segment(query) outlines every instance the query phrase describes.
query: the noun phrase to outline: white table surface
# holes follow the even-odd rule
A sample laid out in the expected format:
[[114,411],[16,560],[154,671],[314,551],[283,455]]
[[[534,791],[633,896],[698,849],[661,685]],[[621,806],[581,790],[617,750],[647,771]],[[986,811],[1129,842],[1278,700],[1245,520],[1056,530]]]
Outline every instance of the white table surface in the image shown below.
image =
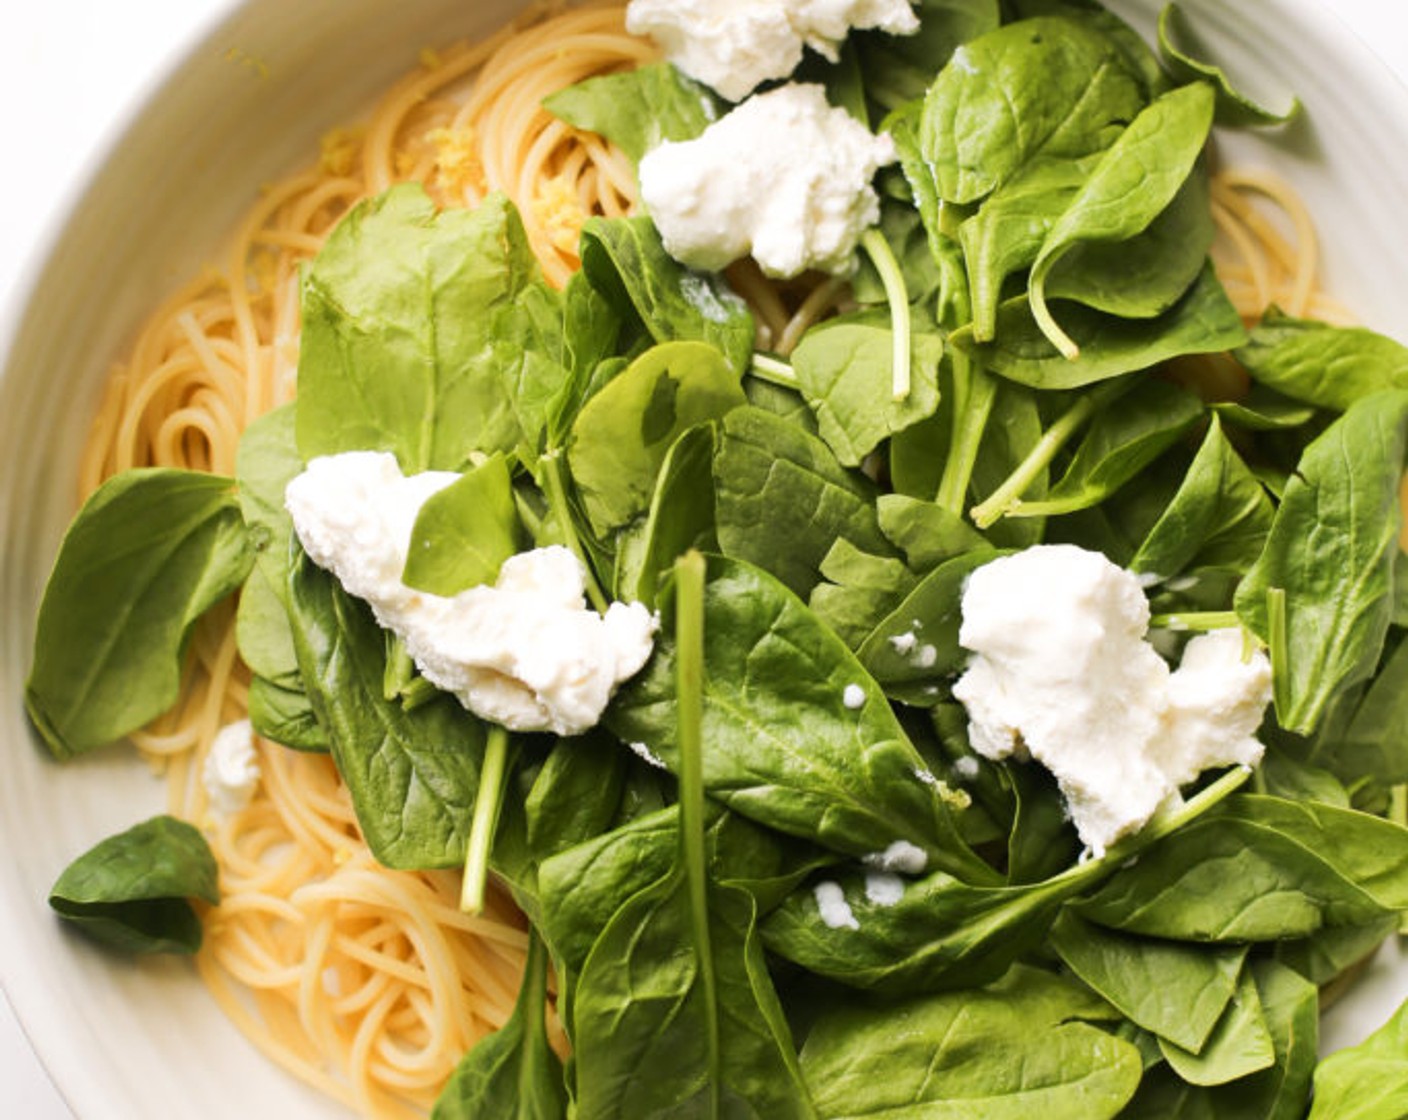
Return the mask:
[[[113,128],[152,85],[172,55],[235,0],[44,0],[40,3],[5,3],[3,59],[0,63],[0,131],[8,158],[22,152],[21,166],[8,169],[0,199],[0,308],[13,299],[34,267],[64,207]],[[6,1000],[0,997],[0,1116],[40,1120],[72,1120],[72,1116],[44,1073]],[[1408,7],[1399,0],[1333,0],[1333,8],[1408,81]]]

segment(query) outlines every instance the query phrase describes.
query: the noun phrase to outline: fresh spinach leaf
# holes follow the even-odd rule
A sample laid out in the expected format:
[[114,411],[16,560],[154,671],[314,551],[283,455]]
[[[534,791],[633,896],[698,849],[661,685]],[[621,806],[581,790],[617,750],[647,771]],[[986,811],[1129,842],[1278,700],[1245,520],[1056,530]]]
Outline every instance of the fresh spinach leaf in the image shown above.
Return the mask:
[[1062,305],[1060,316],[1062,327],[1079,348],[1079,357],[1070,361],[1055,348],[1038,327],[1025,295],[1006,301],[999,308],[994,342],[979,345],[961,333],[950,337],[952,343],[970,350],[974,359],[1001,376],[1040,389],[1074,389],[1136,370],[1148,369],[1167,359],[1187,354],[1213,353],[1241,346],[1248,336],[1239,316],[1209,263],[1182,299],[1162,315],[1150,320],[1125,319],[1075,305]]
[[[576,1052],[576,1115],[583,1120],[613,1120],[625,1116],[647,1118],[688,1114],[765,1116],[782,1120],[815,1116],[798,1071],[789,1031],[770,981],[754,925],[754,903],[745,891],[708,884],[709,961],[702,963],[684,947],[693,944],[685,876],[674,873],[631,897],[610,919],[593,946],[580,974],[573,1004],[573,1035]],[[719,1053],[712,1081],[706,1046],[706,1024],[717,1016]],[[712,968],[717,1006],[705,1006],[701,973]],[[707,1107],[712,1092],[718,1111]]]
[[1062,477],[1042,499],[1021,501],[1007,512],[1008,517],[1049,516],[1067,514],[1099,504],[1140,474],[1185,434],[1203,416],[1202,404],[1194,395],[1167,382],[1147,377],[1120,398],[1117,405],[1104,409],[1095,416]]
[[876,511],[881,530],[888,540],[902,551],[909,569],[917,573],[926,573],[946,561],[986,546],[988,541],[960,516],[934,502],[920,500],[900,494],[884,494],[877,500]]
[[614,219],[592,218],[584,225],[580,248],[583,269],[589,280],[619,314],[639,322],[646,333],[658,343],[677,341],[702,341],[717,347],[740,375],[747,367],[753,350],[754,321],[744,302],[714,275],[687,270],[667,255],[654,224],[646,217]]
[[125,951],[139,953],[163,952],[196,953],[202,942],[202,926],[189,900],[195,898],[218,905],[217,864],[204,837],[193,826],[163,814],[105,840],[75,860],[62,873],[49,893],[49,905],[62,917],[91,938]]
[[892,109],[922,97],[959,46],[997,28],[1001,22],[998,0],[920,0],[915,9],[921,24],[915,35],[896,36],[877,31],[860,31],[852,34],[867,95],[886,109]]
[[1217,90],[1216,115],[1217,123],[1225,127],[1245,127],[1284,124],[1296,116],[1300,108],[1298,100],[1292,98],[1288,108],[1280,112],[1261,106],[1233,85],[1222,67],[1196,57],[1202,50],[1189,22],[1177,4],[1169,3],[1161,11],[1158,26],[1158,44],[1160,57],[1170,74],[1179,82],[1209,81]]
[[893,695],[895,689],[915,690],[928,687],[937,695],[939,683],[949,680],[970,656],[958,643],[963,588],[972,571],[998,557],[999,552],[987,546],[944,562],[926,576],[898,606],[872,630],[856,654],[873,678]]
[[844,470],[823,442],[772,414],[752,407],[735,409],[723,420],[715,463],[717,538],[724,554],[765,568],[799,596],[806,596],[819,581],[821,563],[837,539],[844,538],[863,551],[881,556],[893,552],[877,523],[875,508],[877,489],[865,476]]
[[1365,328],[1336,327],[1319,321],[1295,318],[1272,308],[1234,354],[1256,381],[1296,400],[1342,412],[1362,398],[1386,389],[1408,390],[1408,346]]
[[1171,579],[1188,568],[1223,568],[1240,572],[1248,570],[1262,552],[1275,512],[1267,493],[1223,433],[1220,418],[1215,414],[1202,444],[1174,498],[1144,540],[1128,566],[1134,571]]
[[1362,926],[1327,927],[1307,938],[1280,942],[1275,946],[1274,959],[1316,986],[1327,984],[1376,952],[1386,939],[1397,931],[1399,919],[1397,915],[1388,914]]
[[1279,506],[1264,550],[1237,590],[1236,609],[1244,624],[1264,641],[1271,639],[1270,591],[1285,592],[1285,642],[1273,654],[1276,712],[1280,726],[1303,735],[1313,731],[1336,693],[1374,674],[1394,612],[1393,594],[1402,519],[1399,488],[1408,447],[1408,391],[1392,390],[1361,399],[1306,449]]
[[1242,793],[1193,821],[1142,854],[1137,865],[1121,871],[1077,908],[1082,916],[1106,926],[1148,936],[1195,941],[1238,942],[1288,939],[1308,936],[1325,926],[1361,926],[1408,906],[1408,829],[1363,812]]
[[504,561],[521,550],[523,535],[517,513],[507,461],[497,452],[486,461],[465,473],[458,481],[432,495],[422,506],[413,528],[402,581],[411,587],[440,596],[451,596],[475,586],[494,583]]
[[1075,158],[1108,148],[1144,106],[1145,94],[1138,76],[1130,70],[1122,53],[1109,38],[1093,28],[1064,18],[1042,17],[1009,24],[962,45],[926,95],[920,134],[922,155],[929,162],[940,196],[947,202],[962,204],[978,201],[1008,181],[1032,160],[1042,156]]
[[[1167,93],[1142,110],[1104,154],[1069,205],[1051,229],[1031,270],[1030,295],[1034,316],[1044,332],[1069,358],[1079,353],[1063,330],[1052,320],[1046,304],[1046,279],[1071,250],[1084,243],[1124,243],[1144,232],[1168,208],[1191,175],[1205,145],[1212,120],[1213,98],[1211,87],[1199,82]],[[1195,279],[1210,237],[1195,241],[1191,255],[1178,252],[1188,246],[1186,232],[1180,227],[1172,238],[1155,239],[1160,250],[1168,240],[1168,251],[1153,254],[1156,260],[1171,258],[1184,267],[1166,270],[1179,286],[1172,291],[1162,290],[1151,305],[1157,313],[1173,303]],[[1065,298],[1084,302],[1084,288],[1069,271],[1061,290]],[[1145,267],[1132,274],[1158,277],[1158,270]],[[1120,310],[1127,315],[1132,310],[1127,300],[1120,303]],[[1205,236],[1211,233],[1210,221],[1202,222]]]
[[878,557],[861,551],[844,539],[839,539],[821,563],[821,573],[827,580],[813,589],[808,601],[809,608],[853,650],[859,649],[867,637],[913,588],[917,581],[904,562],[894,557]]
[[[993,881],[997,876],[959,838],[953,812],[936,790],[919,778],[925,763],[906,736],[880,690],[844,644],[777,580],[749,564],[720,558],[711,561],[705,604],[706,663],[711,667],[704,688],[704,724],[709,750],[704,760],[704,782],[711,796],[761,824],[856,856],[881,851],[901,839],[924,849],[931,865],[973,882]],[[657,639],[655,655],[644,671],[622,688],[607,711],[607,725],[624,741],[641,741],[673,767],[677,762],[673,643],[667,635]],[[660,603],[666,631],[675,606],[668,596]],[[853,689],[860,689],[863,702],[854,707]]]
[[1247,395],[1236,401],[1210,401],[1208,408],[1223,418],[1227,423],[1251,431],[1276,431],[1297,428],[1308,424],[1316,417],[1316,408],[1302,404],[1258,383],[1253,383]]
[[1326,1058],[1314,1072],[1314,1095],[1309,1120],[1377,1120],[1408,1112],[1408,1004],[1405,1004],[1378,1030],[1360,1045],[1342,1050]]
[[911,335],[911,388],[903,400],[895,400],[892,390],[894,339],[887,316],[864,312],[827,321],[807,332],[790,357],[802,392],[816,416],[819,432],[844,466],[857,466],[885,439],[934,413],[939,403],[938,368],[945,347],[938,333],[917,329]]
[[295,437],[295,405],[291,403],[259,416],[244,430],[237,449],[235,478],[240,508],[256,554],[258,567],[281,602],[285,599],[289,562],[289,542],[293,534],[292,519],[285,506],[284,495],[288,483],[304,469],[304,463],[298,453]]
[[88,499],[66,533],[42,599],[35,632],[34,658],[25,690],[25,709],[53,755],[62,760],[96,749],[138,729],[170,708],[178,699],[184,650],[197,619],[242,584],[254,564],[256,537],[244,524],[232,480],[205,473],[164,468],[129,469],[107,481]]
[[[927,1120],[1013,1120],[1038,1115],[1055,1120],[1097,1120],[1116,1116],[1140,1084],[1141,1062],[1137,1048],[1081,1020],[1107,1018],[1108,1010],[1071,983],[1032,968],[1017,967],[995,985],[967,992],[925,997],[883,1007],[854,1006],[824,1013],[809,1032],[801,1057],[803,1071],[822,1117],[923,1117]],[[876,1076],[876,1054],[885,1055],[884,1076]]]
[[717,551],[712,464],[717,445],[716,426],[706,422],[684,431],[668,451],[661,466],[646,518],[622,536],[615,579],[616,598],[626,601],[640,601],[653,608],[658,584],[678,556],[693,548],[702,551]]
[[248,700],[248,715],[255,734],[296,750],[325,753],[331,749],[328,737],[318,720],[306,691],[300,685],[296,688],[284,687],[256,675],[250,682]]
[[662,464],[674,443],[688,428],[721,417],[746,402],[737,373],[715,347],[697,342],[675,342],[655,346],[633,362],[584,406],[574,425],[568,449],[568,463],[584,507],[594,529],[602,536],[648,510]]
[[1161,1037],[1160,1048],[1170,1067],[1189,1083],[1206,1086],[1222,1085],[1274,1066],[1276,1054],[1272,1036],[1263,1014],[1256,984],[1249,971],[1243,970],[1235,992],[1208,1038],[1196,1054]]
[[545,1018],[547,995],[547,955],[540,939],[531,934],[524,976],[512,1015],[501,1029],[483,1039],[460,1061],[432,1110],[432,1120],[468,1120],[489,1115],[506,1120],[559,1120],[567,1115],[567,1095],[561,1062],[548,1043]]
[[513,451],[521,435],[503,367],[512,366],[518,340],[497,330],[502,315],[540,276],[520,220],[508,199],[493,194],[476,209],[438,211],[419,185],[400,185],[358,206],[338,225],[304,277],[296,426],[298,450],[304,459],[351,450],[392,450],[406,474],[431,469],[462,470],[475,452]]
[[579,129],[599,134],[618,146],[636,163],[649,151],[667,141],[693,140],[721,115],[719,102],[707,88],[693,81],[667,62],[588,79],[550,95],[541,103],[548,112]]
[[350,793],[359,823],[373,853],[382,864],[399,870],[454,866],[463,861],[485,740],[484,728],[447,693],[411,709],[383,695],[386,638],[365,604],[346,595],[333,577],[300,556],[290,574],[290,607],[299,666],[316,716],[329,737],[334,759]]
[[1105,929],[1085,921],[1069,911],[1062,914],[1051,931],[1050,944],[1067,966],[1084,982],[1138,1026],[1189,1051],[1198,1052],[1204,1048],[1237,989],[1247,951],[1245,947],[1209,948],[1199,945],[1135,936]]

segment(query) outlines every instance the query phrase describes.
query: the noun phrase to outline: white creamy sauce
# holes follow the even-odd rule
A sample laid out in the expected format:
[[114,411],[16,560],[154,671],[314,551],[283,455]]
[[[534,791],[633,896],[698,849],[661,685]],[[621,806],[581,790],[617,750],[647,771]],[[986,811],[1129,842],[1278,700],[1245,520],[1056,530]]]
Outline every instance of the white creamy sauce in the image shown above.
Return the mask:
[[1271,697],[1271,669],[1263,652],[1246,652],[1239,628],[1194,637],[1186,647],[1180,667],[1173,672],[1145,638],[1150,612],[1138,579],[1100,554],[1069,545],[1039,546],[992,562],[974,572],[963,595],[960,643],[976,654],[953,693],[967,707],[972,748],[987,758],[1033,757],[1056,776],[1081,840],[1098,856],[1114,841],[1141,828],[1164,802],[1205,769],[1233,764],[1256,765],[1264,750],[1255,735]]
[[820,84],[789,84],[747,100],[691,141],[665,142],[647,154],[638,165],[641,194],[668,252],[691,268],[716,271],[751,253],[766,274],[786,279],[812,268],[836,273],[849,268],[861,234],[879,220],[879,201],[871,183],[878,169],[896,158],[889,135],[876,136],[842,109],[830,105]]
[[670,61],[684,73],[709,86],[729,100],[738,102],[766,80],[788,77],[801,62],[805,45],[836,62],[839,47],[852,29],[877,29],[896,35],[914,34],[920,25],[908,0],[629,0],[625,24],[631,33],[653,37]]
[[549,731],[565,736],[579,735],[597,723],[616,686],[640,670],[651,653],[657,621],[642,604],[612,603],[604,616],[586,607],[583,568],[572,552],[558,546],[524,552],[505,561],[495,585],[474,587],[449,598],[414,590],[401,581],[416,516],[425,500],[460,476],[442,471],[403,477],[393,455],[380,452],[352,452],[314,459],[289,485],[284,497],[303,547],[314,562],[333,573],[349,593],[369,602],[380,625],[398,635],[423,676],[481,717],[515,731]]
[[230,815],[246,807],[253,798],[261,778],[251,723],[246,718],[222,727],[217,733],[202,767],[202,783],[212,808],[220,814]]
[[860,926],[845,897],[843,889],[838,883],[829,880],[816,883],[814,890],[814,895],[822,922],[829,928],[859,930]]

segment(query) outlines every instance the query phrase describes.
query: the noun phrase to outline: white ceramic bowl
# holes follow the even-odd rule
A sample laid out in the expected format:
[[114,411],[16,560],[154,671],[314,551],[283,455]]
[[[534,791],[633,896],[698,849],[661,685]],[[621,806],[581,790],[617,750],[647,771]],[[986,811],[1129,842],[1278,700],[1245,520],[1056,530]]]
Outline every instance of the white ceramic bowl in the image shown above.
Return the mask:
[[[105,751],[62,768],[49,762],[24,724],[22,697],[36,603],[73,503],[77,454],[104,374],[150,308],[219,247],[264,183],[310,161],[326,128],[353,120],[426,46],[484,32],[520,5],[508,0],[298,0],[248,0],[192,50],[136,114],[80,197],[25,298],[0,319],[0,353],[8,352],[0,385],[0,531],[6,547],[0,574],[0,732],[4,761],[0,804],[0,977],[42,1059],[80,1120],[139,1120],[198,1113],[209,1120],[256,1116],[317,1118],[343,1115],[267,1062],[225,1021],[185,962],[116,959],[61,931],[45,904],[47,889],[73,855],[161,806],[163,788],[123,749]],[[1309,201],[1325,237],[1326,285],[1371,325],[1403,335],[1398,311],[1408,287],[1408,238],[1399,225],[1408,188],[1408,94],[1328,9],[1311,0],[1189,4],[1226,56],[1274,94],[1293,87],[1308,110],[1292,128],[1228,142],[1234,156],[1285,171]],[[1408,963],[1388,953],[1325,1024],[1326,1045],[1342,1045],[1376,1027],[1408,992]],[[1159,0],[1112,0],[1112,6],[1148,30]],[[231,60],[258,60],[258,76]]]

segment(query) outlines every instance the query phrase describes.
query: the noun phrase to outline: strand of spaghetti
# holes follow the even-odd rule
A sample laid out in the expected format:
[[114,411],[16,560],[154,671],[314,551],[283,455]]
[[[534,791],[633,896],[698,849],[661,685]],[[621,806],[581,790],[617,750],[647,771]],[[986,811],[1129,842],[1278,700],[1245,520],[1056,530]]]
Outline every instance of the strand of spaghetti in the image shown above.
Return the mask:
[[1240,313],[1246,318],[1259,314],[1273,300],[1272,285],[1264,255],[1260,252],[1254,239],[1240,220],[1222,203],[1214,201],[1211,209],[1216,226],[1233,247],[1244,264],[1245,273],[1252,292],[1250,304],[1239,301],[1237,305]]
[[1310,303],[1319,267],[1319,251],[1315,225],[1307,207],[1296,191],[1281,177],[1263,169],[1233,168],[1225,174],[1226,182],[1234,188],[1257,192],[1273,201],[1291,220],[1295,235],[1295,243],[1289,269],[1293,277],[1291,304],[1294,314],[1303,315]]

